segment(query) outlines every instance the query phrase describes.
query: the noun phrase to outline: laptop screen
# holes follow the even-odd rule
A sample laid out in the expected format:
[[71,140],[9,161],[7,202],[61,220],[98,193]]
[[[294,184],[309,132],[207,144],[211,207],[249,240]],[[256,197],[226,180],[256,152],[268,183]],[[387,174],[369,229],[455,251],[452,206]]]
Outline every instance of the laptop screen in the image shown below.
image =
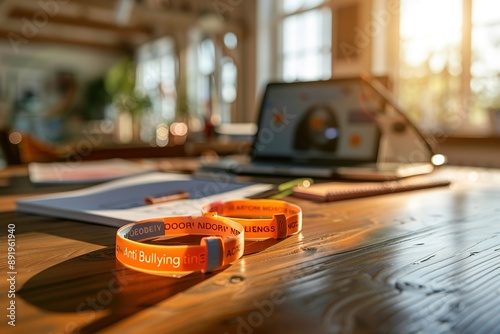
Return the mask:
[[326,81],[283,83],[271,83],[267,85],[262,101],[258,123],[258,130],[255,137],[252,153],[253,160],[266,161],[288,161],[308,163],[313,163],[317,165],[337,165],[354,164],[364,162],[375,162],[377,158],[380,136],[379,128],[373,118],[379,104],[371,98],[366,98],[368,91],[363,87],[364,83],[359,78],[353,79],[339,79]]

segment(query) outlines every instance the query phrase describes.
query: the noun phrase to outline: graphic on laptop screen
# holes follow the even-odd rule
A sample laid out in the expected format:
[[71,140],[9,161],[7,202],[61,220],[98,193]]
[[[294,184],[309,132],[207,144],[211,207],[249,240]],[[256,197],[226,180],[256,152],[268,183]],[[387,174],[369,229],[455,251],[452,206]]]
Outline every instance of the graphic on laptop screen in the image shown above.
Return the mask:
[[375,161],[378,150],[380,134],[379,130],[371,115],[376,112],[375,104],[371,101],[361,102],[361,86],[358,80],[311,82],[287,84],[272,84],[268,85],[262,106],[259,122],[259,130],[254,147],[254,156],[261,157],[275,157],[291,158],[297,161],[345,161],[362,162]]

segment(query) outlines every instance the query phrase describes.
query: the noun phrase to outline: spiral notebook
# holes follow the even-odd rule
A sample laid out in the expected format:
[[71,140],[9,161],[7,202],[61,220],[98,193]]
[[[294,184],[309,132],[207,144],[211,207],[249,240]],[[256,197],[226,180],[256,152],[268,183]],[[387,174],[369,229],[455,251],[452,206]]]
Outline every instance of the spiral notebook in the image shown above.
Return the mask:
[[293,188],[293,196],[319,202],[324,202],[344,200],[378,195],[395,193],[407,191],[437,187],[448,186],[451,181],[443,179],[414,177],[416,178],[409,178],[397,181],[373,182],[327,182],[314,184],[308,187],[298,186]]

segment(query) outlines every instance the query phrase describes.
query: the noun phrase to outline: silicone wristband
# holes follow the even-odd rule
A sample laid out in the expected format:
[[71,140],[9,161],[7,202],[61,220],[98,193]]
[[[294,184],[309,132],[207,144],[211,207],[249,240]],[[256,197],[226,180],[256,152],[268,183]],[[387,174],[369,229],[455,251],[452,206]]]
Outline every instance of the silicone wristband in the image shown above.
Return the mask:
[[[116,236],[116,259],[128,268],[152,274],[168,276],[182,275],[194,271],[210,272],[230,264],[240,258],[244,251],[244,230],[241,225],[223,217],[217,217],[213,213],[201,216],[181,216],[150,219],[127,224],[119,229]],[[200,245],[161,245],[142,243],[145,241],[164,236],[178,236],[187,234],[196,235],[216,235],[201,238]]]
[[245,234],[245,239],[285,238],[302,230],[302,211],[299,206],[280,200],[256,199],[242,199],[224,202],[222,201],[213,202],[202,207],[202,213],[214,212],[221,216],[228,218],[244,226]]

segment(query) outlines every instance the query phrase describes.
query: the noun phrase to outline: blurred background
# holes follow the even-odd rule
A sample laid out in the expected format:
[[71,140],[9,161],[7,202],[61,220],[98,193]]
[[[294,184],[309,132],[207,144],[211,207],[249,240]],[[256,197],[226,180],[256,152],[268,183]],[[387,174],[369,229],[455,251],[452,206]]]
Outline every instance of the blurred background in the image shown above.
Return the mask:
[[395,98],[409,117],[424,132],[435,136],[441,151],[455,164],[499,167],[500,95],[500,2],[496,0],[62,0],[2,0],[0,4],[0,133],[2,165],[66,159],[77,150],[93,152],[108,149],[108,157],[113,157],[112,149],[125,147],[136,152],[142,148],[145,155],[155,148],[185,147],[191,143],[206,143],[228,134],[237,138],[250,139],[254,131],[260,94],[268,81],[306,81],[358,75],[367,72],[386,77]]

